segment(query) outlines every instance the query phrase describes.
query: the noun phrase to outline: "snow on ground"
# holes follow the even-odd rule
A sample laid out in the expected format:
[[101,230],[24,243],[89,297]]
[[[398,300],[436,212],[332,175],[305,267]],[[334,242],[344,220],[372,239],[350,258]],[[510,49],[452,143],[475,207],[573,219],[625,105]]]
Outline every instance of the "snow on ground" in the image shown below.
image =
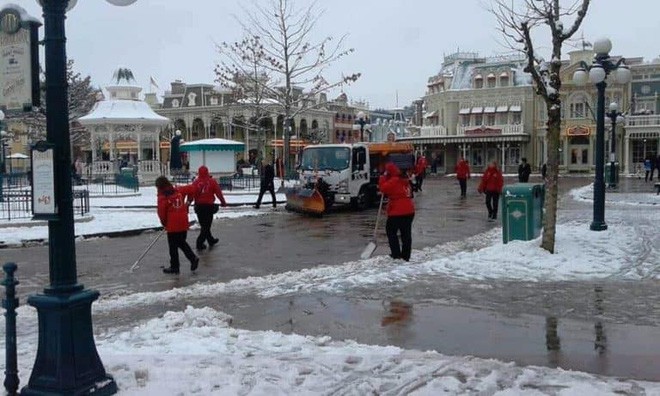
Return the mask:
[[[135,194],[117,196],[95,197],[90,198],[90,213],[83,216],[75,215],[75,235],[79,237],[99,234],[161,227],[156,212],[156,187],[141,187],[139,192]],[[11,222],[5,221],[0,221],[0,242],[6,245],[20,245],[28,241],[48,240],[48,228],[46,222],[33,222],[28,219],[17,219]],[[224,192],[225,198],[229,205],[240,205],[223,208],[213,217],[217,219],[263,215],[271,212],[267,209],[257,210],[250,207],[256,202],[258,191],[253,189],[248,191]],[[284,194],[276,194],[276,200],[281,201],[286,200]],[[264,204],[271,202],[270,196],[266,194],[263,200]],[[195,215],[191,209],[189,218],[194,221]],[[16,223],[20,226],[10,226]]]
[[[97,336],[98,350],[109,373],[114,375],[123,395],[164,394],[253,394],[257,395],[320,394],[402,394],[423,395],[476,393],[504,395],[521,394],[636,394],[660,395],[660,383],[616,379],[557,369],[534,367],[470,357],[451,357],[437,353],[358,344],[351,341],[334,341],[329,338],[282,334],[278,332],[248,331],[230,328],[228,315],[209,308],[189,307],[183,312],[169,312],[162,317],[146,319],[131,329],[108,329]],[[422,279],[434,274],[471,279],[517,279],[541,282],[564,279],[583,280],[599,278],[636,279],[647,277],[658,279],[657,270],[660,255],[657,246],[640,246],[649,240],[643,229],[623,221],[611,223],[607,231],[591,232],[587,221],[574,220],[558,226],[556,255],[551,255],[539,248],[539,241],[517,241],[504,245],[501,241],[501,229],[496,229],[462,242],[454,242],[414,252],[410,263],[379,256],[371,259],[268,276],[233,280],[227,283],[201,284],[160,292],[104,296],[93,306],[96,314],[174,299],[181,301],[201,295],[211,298],[220,293],[251,293],[264,297],[293,293],[321,291],[339,293],[351,288]],[[18,343],[21,383],[26,384],[37,347],[37,314],[31,307],[23,305],[18,310]],[[660,210],[643,213],[648,224],[659,224]],[[4,339],[0,344],[0,359],[4,358]],[[0,327],[4,327],[4,318],[0,318]]]
[[[249,331],[230,328],[230,316],[207,307],[196,308],[190,306],[182,312],[168,312],[161,317],[147,320],[126,331],[110,330],[96,336],[97,348],[108,373],[114,377],[120,390],[119,395],[245,395],[339,394],[348,395],[381,394],[388,395],[486,394],[490,395],[595,394],[635,394],[660,395],[660,383],[618,379],[565,370],[531,366],[522,367],[515,364],[482,358],[448,356],[432,351],[405,350],[397,347],[370,346],[350,341],[335,341],[328,337],[289,335],[271,331]],[[37,339],[36,330],[31,336],[18,335],[20,385],[26,385],[36,352]]]
[[[635,192],[623,193],[617,192],[611,193],[606,191],[605,198],[607,204],[620,205],[637,206],[660,205],[660,196],[654,192],[643,192],[645,193]],[[584,202],[593,202],[594,195],[593,188],[593,184],[571,190],[570,194],[573,199]]]

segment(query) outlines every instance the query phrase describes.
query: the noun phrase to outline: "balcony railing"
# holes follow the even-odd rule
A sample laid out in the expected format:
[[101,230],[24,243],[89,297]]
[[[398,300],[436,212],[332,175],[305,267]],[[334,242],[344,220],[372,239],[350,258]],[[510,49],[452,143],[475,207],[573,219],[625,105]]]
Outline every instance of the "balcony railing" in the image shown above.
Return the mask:
[[627,116],[625,119],[625,126],[628,127],[653,126],[660,126],[660,115],[639,115],[635,116]]
[[422,137],[445,136],[447,136],[447,132],[446,127],[439,125],[441,126],[422,126],[420,129],[419,136]]
[[506,124],[502,125],[474,126],[467,126],[457,125],[457,135],[461,136],[472,135],[495,134],[507,135],[510,134],[519,134],[524,133],[524,129],[522,124]]

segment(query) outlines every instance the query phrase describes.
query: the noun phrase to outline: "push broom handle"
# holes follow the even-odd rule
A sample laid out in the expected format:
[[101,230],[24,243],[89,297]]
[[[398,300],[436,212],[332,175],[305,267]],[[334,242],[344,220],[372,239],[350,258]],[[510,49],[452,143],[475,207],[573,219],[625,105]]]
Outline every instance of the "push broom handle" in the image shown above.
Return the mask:
[[382,192],[378,211],[375,225],[374,229],[374,233],[373,237],[374,241],[376,238],[378,226],[381,215],[384,198],[384,194]]

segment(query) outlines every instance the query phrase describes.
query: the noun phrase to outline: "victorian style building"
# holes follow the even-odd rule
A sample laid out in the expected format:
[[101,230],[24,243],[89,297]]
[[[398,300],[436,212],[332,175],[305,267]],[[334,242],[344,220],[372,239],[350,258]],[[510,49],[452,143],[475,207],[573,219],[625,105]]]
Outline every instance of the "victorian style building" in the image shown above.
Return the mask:
[[[489,161],[498,160],[506,172],[514,173],[521,158],[525,156],[536,170],[548,159],[546,136],[547,111],[544,100],[536,94],[529,74],[524,72],[525,59],[504,57],[484,58],[475,53],[457,53],[445,57],[440,72],[429,78],[426,93],[420,106],[423,110],[419,128],[412,128],[412,135],[397,140],[410,141],[438,166],[439,171],[452,172],[458,159],[464,156],[476,171],[480,171]],[[614,101],[625,116],[625,124],[615,126],[616,158],[624,174],[636,173],[645,159],[660,153],[660,102],[657,95],[660,90],[660,59],[646,64],[642,58],[625,58],[632,72],[632,82],[622,85],[609,78],[605,101],[606,109]],[[572,82],[573,73],[580,67],[580,62],[592,63],[594,52],[587,49],[570,52],[561,69],[562,125],[560,139],[560,172],[593,172],[595,167],[595,145],[596,135],[595,116],[597,96],[595,85],[578,86]],[[608,162],[612,136],[610,120],[606,119],[606,153]]]

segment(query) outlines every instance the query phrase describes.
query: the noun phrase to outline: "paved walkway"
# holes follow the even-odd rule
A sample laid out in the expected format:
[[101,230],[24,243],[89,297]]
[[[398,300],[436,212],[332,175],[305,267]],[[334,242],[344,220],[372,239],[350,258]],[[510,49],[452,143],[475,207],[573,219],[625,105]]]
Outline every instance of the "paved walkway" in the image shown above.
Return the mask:
[[[186,305],[211,306],[234,316],[234,325],[241,328],[292,332],[354,339],[366,343],[393,344],[408,348],[433,349],[445,354],[472,355],[517,361],[522,364],[546,365],[635,378],[659,380],[660,355],[654,354],[660,334],[660,295],[656,281],[623,282],[619,281],[534,283],[490,280],[464,281],[441,276],[434,276],[417,282],[355,290],[340,294],[314,293],[271,298],[228,293],[211,297],[203,295],[183,301],[164,300],[156,306],[139,306],[96,314],[95,325],[100,328],[132,324],[136,317],[154,317],[169,309],[181,309]],[[221,282],[298,270],[321,265],[336,265],[356,259],[373,231],[375,213],[374,209],[359,213],[339,211],[319,219],[278,211],[269,216],[216,221],[214,231],[222,240],[222,246],[203,254],[200,268],[194,276],[186,272],[176,278],[163,276],[158,268],[168,260],[164,242],[148,256],[139,271],[128,274],[127,270],[152,238],[153,234],[85,242],[77,245],[80,281],[88,287],[99,289],[105,297],[142,291],[159,291],[206,282]],[[467,248],[477,248],[481,242],[477,240],[470,246],[471,238],[497,225],[487,222],[482,197],[475,193],[477,180],[471,180],[468,200],[458,200],[458,186],[452,178],[429,178],[422,193],[416,197],[417,209],[413,238],[415,250],[452,241],[467,241]],[[20,296],[40,291],[47,282],[47,247],[3,250],[4,259],[19,261]],[[590,204],[576,202],[564,195],[560,202],[560,221],[591,217]],[[635,206],[605,213],[607,221],[631,221],[657,231],[657,225],[645,224],[644,209]],[[586,178],[562,178],[561,192],[590,183]],[[621,191],[643,190],[636,179],[622,183]],[[383,241],[375,254],[380,255],[388,253]]]

